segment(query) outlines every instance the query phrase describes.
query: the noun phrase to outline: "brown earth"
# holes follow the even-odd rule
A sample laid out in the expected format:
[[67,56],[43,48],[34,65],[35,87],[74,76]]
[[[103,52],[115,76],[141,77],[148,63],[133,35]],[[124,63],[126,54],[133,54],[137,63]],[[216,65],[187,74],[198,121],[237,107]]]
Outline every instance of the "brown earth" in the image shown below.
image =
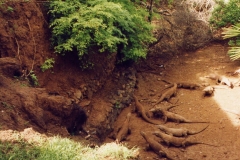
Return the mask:
[[[232,89],[223,85],[216,86],[216,81],[204,77],[212,73],[215,73],[226,76],[233,82],[237,82],[239,80],[238,76],[234,76],[230,75],[239,67],[239,61],[234,62],[230,61],[228,55],[226,54],[227,48],[221,44],[212,44],[204,48],[197,50],[196,52],[186,53],[180,56],[175,56],[168,59],[161,58],[157,59],[153,57],[148,59],[148,63],[157,66],[164,65],[165,69],[159,67],[158,69],[144,72],[137,72],[137,78],[138,84],[134,94],[138,97],[141,102],[147,109],[151,109],[154,103],[157,99],[156,95],[165,87],[166,83],[162,82],[161,78],[173,82],[189,82],[201,84],[206,82],[217,87],[215,94],[211,97],[204,97],[203,94],[202,88],[196,90],[178,89],[176,97],[171,98],[170,102],[179,104],[180,105],[170,110],[173,112],[181,115],[193,121],[207,121],[211,122],[209,127],[203,132],[199,134],[191,136],[189,136],[199,141],[220,146],[216,147],[201,145],[195,145],[187,147],[184,151],[180,151],[180,148],[170,147],[169,150],[175,151],[181,158],[178,159],[191,159],[198,160],[202,159],[213,160],[221,159],[228,160],[226,159],[236,160],[240,158],[238,150],[240,146],[239,136],[240,136],[239,128],[240,124],[239,117],[238,115],[224,111],[228,109],[239,113],[240,110],[238,100],[240,88],[237,86]],[[153,125],[146,122],[135,114],[133,114],[130,123],[130,127],[132,130],[132,134],[128,136],[129,141],[124,142],[130,146],[137,146],[141,148],[140,157],[143,159],[158,159],[156,154],[152,152],[143,150],[147,144],[140,134],[140,131],[144,131],[150,133],[158,129]],[[207,125],[206,124],[196,123],[185,123],[177,124],[173,122],[167,122],[166,126],[175,128],[184,127],[194,130],[200,130]],[[115,128],[119,127],[124,120],[127,113],[131,111],[131,106],[122,111],[115,124]],[[164,102],[160,105],[171,105],[170,103]],[[108,139],[104,142],[112,141]]]
[[[91,54],[90,57],[96,65],[94,69],[82,71],[79,67],[79,63],[74,55],[56,56],[50,46],[49,39],[49,30],[47,30],[47,22],[37,3],[15,3],[10,1],[5,7],[1,8],[0,24],[0,108],[1,112],[0,121],[0,136],[2,140],[7,139],[15,131],[21,131],[26,139],[34,135],[36,131],[48,136],[59,135],[80,141],[84,140],[82,135],[70,136],[66,129],[66,122],[71,120],[70,114],[72,109],[72,101],[76,101],[87,113],[89,117],[85,128],[99,132],[90,140],[97,143],[114,141],[100,135],[110,133],[114,122],[114,129],[119,127],[125,119],[126,114],[131,111],[134,104],[131,100],[133,91],[147,110],[152,108],[154,103],[157,99],[157,95],[167,85],[160,79],[165,79],[172,82],[180,82],[184,81],[202,84],[206,82],[215,85],[215,81],[203,77],[211,73],[216,73],[227,76],[233,83],[238,81],[238,75],[230,75],[239,67],[239,61],[232,62],[227,55],[227,47],[222,43],[211,44],[194,52],[187,52],[172,56],[165,54],[157,56],[153,54],[144,61],[137,64],[133,67],[114,66],[115,55],[103,62],[105,55]],[[175,151],[183,159],[240,159],[240,153],[236,150],[240,147],[239,134],[239,120],[237,116],[224,110],[233,110],[240,113],[238,102],[239,92],[238,82],[236,87],[231,89],[224,85],[217,89],[213,97],[203,97],[202,88],[196,90],[178,89],[176,97],[171,98],[170,102],[180,104],[180,105],[170,110],[192,120],[211,121],[210,126],[203,132],[193,137],[200,141],[218,145],[219,147],[196,145],[188,147],[183,151],[171,146],[169,150]],[[140,159],[158,159],[157,155],[150,151],[142,150],[147,144],[141,136],[139,131],[151,132],[157,130],[155,126],[144,121],[133,112],[130,123],[132,133],[124,143],[131,147],[135,146],[140,147]],[[200,129],[206,125],[197,123],[187,124],[177,124],[169,121],[166,126],[177,127],[183,126],[195,130]],[[56,62],[53,69],[42,72],[40,67],[46,59],[54,57]],[[31,81],[28,75],[31,70],[36,74],[40,85],[32,88]],[[7,6],[14,8],[13,12],[6,10]],[[26,70],[27,75],[22,77],[22,70]],[[115,123],[115,117],[120,113]],[[119,108],[124,108],[121,113]],[[106,128],[108,128],[106,132],[102,133]],[[170,105],[165,101],[163,104]],[[155,119],[161,122],[163,120]]]

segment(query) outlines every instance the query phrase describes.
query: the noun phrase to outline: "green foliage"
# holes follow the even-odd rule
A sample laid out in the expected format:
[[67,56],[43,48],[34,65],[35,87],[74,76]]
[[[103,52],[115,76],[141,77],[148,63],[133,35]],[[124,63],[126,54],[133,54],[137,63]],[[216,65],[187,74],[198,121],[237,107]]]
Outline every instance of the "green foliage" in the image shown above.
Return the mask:
[[1,8],[3,4],[5,4],[3,0],[0,0],[0,6]]
[[42,73],[43,72],[46,70],[47,70],[54,67],[53,66],[53,65],[55,62],[53,58],[50,58],[46,60],[45,61],[41,66]]
[[114,107],[114,108],[119,109],[121,108],[120,102],[119,101],[115,102]]
[[173,4],[174,0],[168,0],[168,4],[171,5]]
[[231,46],[228,52],[229,55],[231,60],[236,60],[240,58],[240,23],[236,23],[238,24],[231,26],[233,27],[228,28],[224,28],[223,31],[223,38],[225,39],[227,39],[232,38],[230,39],[228,44]]
[[12,12],[15,10],[11,7],[9,5],[7,8],[7,11]]
[[30,71],[29,77],[30,75],[30,80],[33,86],[38,86],[39,85],[37,76],[35,75],[34,71]]
[[27,87],[28,85],[24,83],[21,83],[20,86],[23,87]]
[[21,138],[20,134],[16,134],[16,137],[20,137],[19,139],[14,139],[14,143],[6,142],[0,142],[0,160],[11,160],[9,159],[17,160],[94,160],[113,159],[120,160],[135,159],[137,155],[138,149],[136,148],[129,149],[122,145],[114,143],[110,143],[103,145],[100,147],[96,147],[95,149],[85,146],[82,144],[66,138],[55,137],[47,138],[49,139],[44,139],[40,137],[35,136],[36,140],[32,140],[31,142],[27,142]]
[[36,159],[37,155],[39,154],[39,150],[37,150],[30,145],[27,145],[27,143],[20,143],[12,144],[8,142],[0,142],[0,159],[3,160],[8,160],[12,159],[14,160],[19,159],[17,160],[32,159]]
[[[210,22],[213,26],[213,27],[217,28],[226,27],[230,27],[228,28],[223,28],[223,38],[225,39],[229,39],[229,43],[230,48],[228,52],[228,56],[229,55],[231,60],[236,60],[240,58],[240,22],[239,24],[240,17],[240,0],[229,0],[228,4],[223,2],[225,1],[221,0],[218,2],[218,7],[215,8],[212,15]],[[231,27],[228,26],[233,26]]]
[[210,22],[213,26],[214,27],[218,28],[222,27],[237,24],[235,23],[239,22],[240,14],[240,0],[229,0],[228,4],[223,2],[225,1],[221,0],[219,2],[218,0],[218,5],[214,10],[211,17]]
[[12,12],[14,11],[14,7],[13,9],[10,5],[9,7],[6,2],[8,1],[5,0],[0,0],[0,9],[1,9],[5,11]]
[[130,59],[136,60],[142,57],[146,57],[147,50],[147,46],[155,40],[152,35],[152,27],[146,20],[147,13],[142,9],[137,9],[131,1],[125,0],[120,1],[114,0],[110,1],[104,0],[94,0],[90,1],[80,0],[67,0],[63,1],[54,1],[50,3],[50,9],[49,13],[51,18],[50,26],[52,30],[52,38],[56,53],[63,54],[76,51],[79,57],[89,53],[89,50],[95,49],[97,47],[99,52],[104,52],[106,51],[111,53],[116,52],[121,55],[123,61]]
[[1,103],[5,109],[9,109],[10,110],[14,109],[15,106],[7,103],[8,102],[1,102]]

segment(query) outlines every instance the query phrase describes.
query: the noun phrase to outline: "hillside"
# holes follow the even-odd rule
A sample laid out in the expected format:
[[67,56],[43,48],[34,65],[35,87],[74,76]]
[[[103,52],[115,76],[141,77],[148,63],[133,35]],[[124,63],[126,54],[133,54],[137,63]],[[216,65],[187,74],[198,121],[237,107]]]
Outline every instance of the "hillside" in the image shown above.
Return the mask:
[[[196,90],[182,89],[177,89],[177,95],[169,101],[180,105],[170,110],[189,119],[199,121],[210,121],[209,127],[203,132],[194,136],[198,140],[219,146],[215,147],[202,145],[194,145],[184,150],[174,147],[168,148],[184,159],[239,159],[240,156],[238,152],[239,144],[239,118],[234,114],[226,112],[224,110],[232,110],[239,113],[238,98],[239,88],[238,75],[231,75],[239,66],[239,61],[231,62],[227,54],[227,47],[223,41],[212,43],[213,37],[209,32],[207,24],[193,16],[187,14],[180,4],[176,4],[176,9],[166,9],[172,16],[164,15],[160,21],[154,21],[153,25],[161,26],[154,31],[156,37],[162,42],[150,48],[147,59],[141,60],[135,64],[115,65],[116,54],[112,54],[106,60],[107,53],[99,54],[93,54],[88,57],[95,65],[93,69],[81,70],[77,55],[72,54],[61,56],[55,54],[50,41],[51,33],[48,27],[48,18],[46,8],[40,1],[27,1],[18,2],[10,1],[2,5],[0,19],[0,46],[0,107],[1,111],[0,122],[0,134],[3,140],[16,131],[24,133],[26,137],[31,136],[36,132],[49,136],[56,135],[66,137],[89,144],[99,145],[114,141],[107,136],[118,128],[135,105],[132,95],[136,95],[147,110],[151,108],[166,84],[162,79],[172,82],[189,82],[201,84],[206,83],[216,85],[216,81],[205,78],[208,74],[215,73],[228,77],[232,82],[236,82],[235,87],[231,89],[225,85],[219,85],[220,89],[216,89],[214,96],[210,97],[203,97],[202,87]],[[131,114],[130,125],[132,132],[125,143],[131,147],[136,146],[141,148],[140,159],[159,159],[155,152],[143,150],[146,144],[139,131],[151,132],[156,130],[156,126],[146,122],[135,113]],[[84,127],[90,134],[89,139],[85,139],[86,134],[71,135],[67,129],[75,125],[74,121],[78,114],[73,117],[75,112],[74,107],[75,103],[85,112],[88,118]],[[178,127],[185,127],[195,130],[203,128],[205,124],[196,123],[190,124],[177,124],[169,121],[165,126]],[[41,68],[45,61],[53,57],[55,61],[54,67],[43,72]],[[171,105],[165,101],[160,105]],[[163,123],[161,119],[153,119],[158,122]]]

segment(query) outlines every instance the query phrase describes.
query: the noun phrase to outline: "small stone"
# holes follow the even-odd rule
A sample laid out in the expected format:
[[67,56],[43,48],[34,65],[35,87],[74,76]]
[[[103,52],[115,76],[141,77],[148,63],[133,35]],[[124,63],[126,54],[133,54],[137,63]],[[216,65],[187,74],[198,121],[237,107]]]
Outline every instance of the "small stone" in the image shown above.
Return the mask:
[[82,96],[82,92],[80,90],[76,89],[74,94],[75,98],[80,99]]
[[205,158],[208,156],[204,154],[204,155],[201,156]]
[[80,101],[80,106],[84,107],[89,105],[91,102],[90,100],[86,100],[81,102]]

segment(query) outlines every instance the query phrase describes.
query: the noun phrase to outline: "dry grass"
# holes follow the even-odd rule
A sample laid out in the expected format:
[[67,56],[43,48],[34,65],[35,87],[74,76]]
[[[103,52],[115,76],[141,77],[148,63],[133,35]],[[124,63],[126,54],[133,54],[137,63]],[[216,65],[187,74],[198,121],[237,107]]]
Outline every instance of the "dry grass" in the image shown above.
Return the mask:
[[34,159],[39,160],[51,159],[62,160],[103,160],[107,159],[108,160],[121,160],[136,159],[139,153],[138,148],[132,148],[130,149],[123,145],[122,144],[110,143],[103,144],[102,146],[94,148],[90,148],[89,146],[84,145],[79,142],[74,141],[67,138],[62,138],[58,136],[50,137],[45,136],[40,134],[36,132],[33,129],[29,128],[21,132],[11,131],[13,130],[0,131],[0,159],[3,160],[13,159],[20,160]]
[[214,9],[214,7],[216,4],[214,0],[183,0],[182,3],[183,4],[187,5],[189,9],[189,11],[195,15],[196,15],[196,17],[200,20],[205,21],[203,22],[208,23],[210,17],[212,12]]

